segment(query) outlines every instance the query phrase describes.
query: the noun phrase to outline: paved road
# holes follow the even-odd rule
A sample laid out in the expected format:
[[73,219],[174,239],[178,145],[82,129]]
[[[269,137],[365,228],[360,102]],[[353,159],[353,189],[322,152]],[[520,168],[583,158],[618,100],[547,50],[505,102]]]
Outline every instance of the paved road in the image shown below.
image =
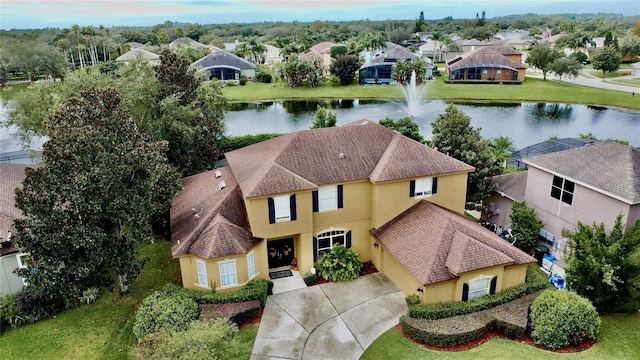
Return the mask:
[[[616,78],[610,78],[603,82],[601,78],[591,76],[583,73],[579,76],[572,78],[563,77],[562,82],[570,83],[583,86],[587,86],[610,90],[632,93],[640,93],[640,87],[615,84],[609,82]],[[528,67],[526,75],[530,77],[537,77],[542,78],[542,72],[538,70],[533,70]],[[553,74],[547,73],[547,80],[559,80],[559,78]]]

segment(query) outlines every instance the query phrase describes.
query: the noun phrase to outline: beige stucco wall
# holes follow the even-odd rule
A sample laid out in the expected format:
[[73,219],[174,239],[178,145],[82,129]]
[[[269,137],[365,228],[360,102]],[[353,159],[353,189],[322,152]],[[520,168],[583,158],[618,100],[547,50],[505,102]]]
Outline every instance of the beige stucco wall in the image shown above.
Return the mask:
[[550,196],[553,178],[552,174],[530,166],[528,172],[525,199],[528,206],[534,208],[538,217],[544,224],[546,230],[554,234],[557,239],[561,239],[561,230],[565,228],[576,230],[578,221],[585,224],[604,223],[607,230],[611,229],[618,214],[622,214],[625,219],[629,219],[630,209],[629,205],[576,183],[573,200],[571,206]]
[[466,195],[466,191],[468,172],[448,175],[438,176],[438,184],[437,193],[429,196],[421,197],[409,197],[410,179],[399,181],[379,183],[372,187],[372,193],[371,197],[374,204],[385,204],[382,206],[374,206],[372,213],[372,227],[379,227],[390,220],[422,199],[426,199],[434,203],[459,213],[463,213]]
[[293,221],[277,222],[273,224],[269,224],[268,197],[255,198],[245,199],[245,204],[252,232],[255,237],[272,239],[285,237],[312,231],[313,218],[309,215],[312,213],[312,195],[311,191],[295,193],[296,197],[296,214],[297,220]]
[[21,277],[17,276],[14,272],[18,267],[17,256],[18,255],[23,253],[17,253],[0,257],[0,296],[5,295],[13,294],[17,293],[22,290],[23,286],[23,281]]
[[520,265],[505,266],[504,270],[501,289],[498,291],[502,291],[518,285],[524,282],[526,278],[526,270],[528,265],[524,264]]
[[[236,255],[210,259],[205,259],[192,255],[188,255],[179,257],[183,287],[191,289],[202,290],[210,290],[215,286],[216,291],[225,292],[223,291],[236,290],[245,285],[249,280],[257,278],[264,278],[268,279],[268,267],[267,260],[266,242],[262,241],[245,254]],[[219,262],[235,261],[236,265],[236,271],[237,285],[222,287],[220,279]],[[197,259],[206,262],[206,270],[209,286],[205,287],[198,284]],[[254,253],[254,258],[256,274],[252,278],[248,278],[248,270],[247,255],[252,252]]]
[[454,301],[460,301],[462,298],[463,286],[464,284],[484,278],[488,278],[490,279],[497,275],[496,292],[500,292],[503,288],[504,272],[504,266],[495,266],[491,267],[482,269],[461,274],[456,282],[455,286]]

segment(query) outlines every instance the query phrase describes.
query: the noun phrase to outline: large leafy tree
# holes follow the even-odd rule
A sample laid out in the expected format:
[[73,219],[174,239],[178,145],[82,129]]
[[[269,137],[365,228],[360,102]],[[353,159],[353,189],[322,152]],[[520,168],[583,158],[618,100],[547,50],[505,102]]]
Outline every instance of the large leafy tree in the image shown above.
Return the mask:
[[622,56],[628,59],[632,59],[640,55],[640,36],[633,35],[629,35],[622,38],[620,44],[620,51]]
[[551,64],[557,59],[563,56],[563,53],[553,48],[547,43],[543,43],[541,44],[537,44],[531,47],[527,60],[527,64],[541,70],[543,74],[543,80],[547,81],[546,80],[546,76],[549,71],[551,71]]
[[124,292],[137,276],[143,263],[138,257],[134,245],[150,237],[150,216],[167,207],[180,186],[178,174],[166,161],[167,142],[152,142],[143,134],[139,133],[128,112],[122,107],[117,90],[110,88],[93,88],[80,92],[80,97],[66,100],[47,122],[47,129],[50,139],[43,147],[43,165],[29,171],[21,189],[16,194],[16,205],[26,216],[15,221],[15,242],[30,254],[26,269],[19,271],[29,284],[25,291],[63,300],[67,307],[76,306],[82,292],[92,287],[110,287],[118,283]]
[[401,118],[394,122],[394,120],[388,117],[379,121],[379,125],[380,124],[390,129],[397,131],[403,135],[415,140],[419,142],[424,144],[426,141],[422,135],[419,128],[418,124],[412,121],[410,117],[405,117]]
[[424,77],[425,72],[424,65],[424,61],[420,58],[416,58],[415,60],[411,61],[407,59],[399,60],[393,68],[392,79],[401,84],[406,84],[410,81],[413,71],[416,75],[416,82],[420,83]]
[[479,128],[475,129],[470,124],[470,117],[451,103],[432,123],[432,140],[434,148],[441,152],[475,167],[475,171],[469,174],[467,185],[467,195],[465,208],[470,209],[481,209],[495,187],[492,176],[500,172],[489,149],[488,141],[481,137]]
[[620,52],[613,47],[603,47],[594,54],[592,60],[592,64],[594,69],[598,70],[602,70],[603,74],[603,79],[604,81],[607,72],[613,72],[618,70],[620,65],[621,57]]
[[534,209],[527,207],[525,202],[519,202],[515,201],[512,205],[512,211],[510,215],[512,232],[516,239],[515,244],[513,244],[525,252],[529,252],[536,244],[539,234],[540,229],[543,228],[543,223],[538,219]]
[[339,77],[341,85],[346,85],[350,84],[353,80],[356,72],[359,68],[359,60],[357,56],[353,55],[338,55],[335,60],[331,65],[330,70],[331,73]]
[[514,145],[512,138],[504,136],[500,136],[491,139],[489,145],[489,149],[494,158],[496,162],[506,168],[506,164],[510,159],[511,154],[517,150]]
[[563,230],[562,235],[569,239],[565,252],[565,269],[567,276],[567,284],[570,289],[591,300],[600,312],[634,311],[640,308],[640,220],[625,232],[621,214],[617,218],[611,231],[607,234],[604,224],[588,226],[579,222],[576,231]]
[[561,83],[563,75],[574,79],[579,73],[581,68],[581,64],[574,58],[563,56],[553,61],[550,65],[549,70],[556,74],[559,78]]

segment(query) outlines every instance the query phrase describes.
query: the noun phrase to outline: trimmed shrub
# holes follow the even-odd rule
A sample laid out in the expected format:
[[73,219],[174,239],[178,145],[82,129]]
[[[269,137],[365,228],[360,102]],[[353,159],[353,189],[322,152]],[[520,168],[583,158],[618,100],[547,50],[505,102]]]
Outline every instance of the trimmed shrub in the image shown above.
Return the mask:
[[303,279],[306,285],[309,286],[313,285],[316,281],[317,279],[317,275],[310,272],[308,272],[303,275]]
[[[412,318],[406,315],[401,317],[400,322],[404,332],[415,340],[431,345],[442,347],[449,347],[467,343],[479,337],[489,330],[494,329],[502,332],[506,337],[514,339],[523,337],[527,329],[527,313],[536,294],[531,294],[510,302],[496,307],[492,309],[458,316],[435,320],[421,319]],[[408,304],[414,300],[407,297]]]
[[527,269],[527,276],[524,283],[493,295],[480,297],[467,302],[457,302],[459,301],[435,304],[408,304],[408,313],[409,317],[436,320],[461,315],[467,314],[492,308],[496,306],[501,305],[519,298],[524,295],[533,293],[551,287],[545,275],[536,266],[529,266]]
[[577,344],[589,338],[595,339],[599,331],[601,321],[595,308],[589,300],[569,291],[547,290],[535,299],[531,309],[531,335],[534,343],[553,349]]
[[351,249],[339,244],[338,244],[329,251],[320,256],[317,262],[316,267],[319,273],[324,279],[336,282],[352,280],[358,278],[362,267],[362,263],[358,257],[358,253]]
[[236,336],[238,329],[236,325],[225,318],[220,318],[212,320],[192,322],[186,331],[163,330],[153,335],[149,342],[140,348],[144,359],[238,359],[243,354],[250,353],[250,348],[246,349],[251,343],[244,342]]
[[249,135],[243,136],[231,137],[227,137],[223,138],[218,141],[218,147],[222,153],[231,151],[250,145],[264,141],[273,138],[280,136],[282,134],[270,133],[265,134]]
[[174,285],[170,285],[178,289],[183,295],[192,299],[199,304],[211,304],[234,303],[255,300],[259,301],[261,306],[265,305],[267,299],[268,293],[273,286],[273,284],[270,280],[260,279],[255,279],[248,282],[244,287],[239,290],[221,293],[208,292],[204,291],[185,289]]
[[239,81],[239,85],[244,86],[246,85],[248,80],[246,76],[242,75],[244,76],[241,76]]
[[4,331],[7,327],[16,327],[18,324],[15,322],[20,318],[20,314],[15,295],[8,295],[6,296],[0,296],[0,332]]
[[411,295],[406,296],[405,301],[408,307],[416,305],[419,305],[421,301],[420,300],[419,296],[415,294],[411,294]]
[[186,330],[189,324],[194,320],[198,318],[199,312],[198,306],[195,301],[171,289],[168,291],[161,290],[156,292],[144,299],[139,309],[136,311],[133,331],[137,339],[140,339],[163,328],[172,331]]

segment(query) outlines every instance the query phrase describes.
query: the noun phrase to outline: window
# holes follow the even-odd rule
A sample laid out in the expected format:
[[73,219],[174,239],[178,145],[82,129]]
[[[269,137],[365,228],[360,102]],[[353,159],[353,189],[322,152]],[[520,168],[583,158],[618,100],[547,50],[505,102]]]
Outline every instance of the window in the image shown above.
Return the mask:
[[196,260],[197,271],[198,275],[198,284],[202,286],[208,287],[208,283],[206,271],[206,264],[205,262],[200,260]]
[[[27,253],[23,253],[16,256],[17,263],[18,265],[18,269],[23,269],[27,267],[27,265],[29,258],[29,254]],[[22,280],[24,286],[28,285],[28,283],[23,277]],[[35,273],[35,269],[30,270],[31,274]]]
[[502,76],[502,72],[501,69],[497,69],[499,70],[496,70],[496,77],[499,78]]
[[329,186],[325,186],[319,187],[317,191],[313,191],[313,212],[335,210],[343,207],[343,185],[331,185]]
[[475,298],[480,297],[489,293],[489,278],[483,278],[485,279],[480,279],[469,283],[468,298],[466,299],[471,300]]
[[236,266],[235,261],[229,261],[225,262],[220,262],[219,264],[221,284],[222,287],[229,286],[237,284],[236,271]]
[[487,71],[486,69],[482,71],[482,76],[483,78],[487,78],[488,74],[488,69]]
[[336,244],[340,244],[348,248],[352,247],[351,246],[351,231],[337,230],[323,232],[313,239],[314,255],[314,261],[316,261],[319,256],[331,250]]
[[425,178],[422,178],[410,181],[410,197],[429,196],[437,192],[437,177],[429,177]]
[[256,274],[255,267],[255,263],[254,252],[252,252],[247,255],[248,276],[250,278],[251,278]]
[[269,223],[272,223],[296,220],[296,200],[295,195],[282,195],[269,198],[268,199]]
[[554,175],[552,185],[551,192],[551,196],[565,203],[570,205],[572,204],[575,187],[575,183],[570,181]]

